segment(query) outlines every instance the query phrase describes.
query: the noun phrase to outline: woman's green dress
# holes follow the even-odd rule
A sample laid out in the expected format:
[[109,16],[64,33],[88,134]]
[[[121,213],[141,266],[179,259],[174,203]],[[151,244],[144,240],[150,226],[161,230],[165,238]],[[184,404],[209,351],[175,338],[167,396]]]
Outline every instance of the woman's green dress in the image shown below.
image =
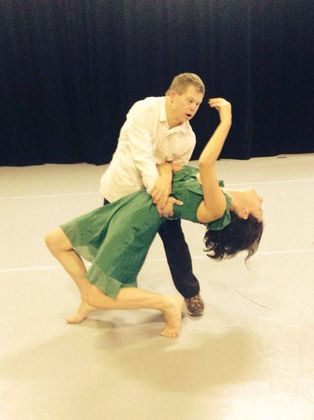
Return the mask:
[[[108,205],[101,207],[60,226],[71,242],[77,253],[92,264],[87,271],[86,276],[90,283],[95,285],[105,294],[113,298],[116,297],[121,287],[137,287],[137,276],[144,262],[151,244],[165,218],[160,217],[149,195],[145,190],[141,190],[120,199]],[[174,206],[174,218],[179,218],[199,223],[196,218],[196,212],[203,198],[202,189],[196,177],[198,172],[196,168],[186,166],[181,170],[175,173],[173,177],[173,195],[184,202],[183,206]],[[227,206],[225,216],[207,225],[209,229],[218,230],[230,223],[230,214],[229,210],[231,203],[230,197],[226,195]]]

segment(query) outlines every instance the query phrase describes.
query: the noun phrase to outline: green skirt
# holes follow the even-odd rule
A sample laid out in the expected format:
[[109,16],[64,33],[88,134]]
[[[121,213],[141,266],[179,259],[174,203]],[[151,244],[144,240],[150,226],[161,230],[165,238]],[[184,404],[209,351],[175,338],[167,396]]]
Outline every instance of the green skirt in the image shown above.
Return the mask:
[[77,253],[92,264],[87,271],[86,276],[90,283],[95,285],[105,294],[115,299],[121,287],[137,287],[137,276],[144,262],[152,242],[164,219],[160,217],[147,191],[138,191],[112,203],[85,214],[61,226]]

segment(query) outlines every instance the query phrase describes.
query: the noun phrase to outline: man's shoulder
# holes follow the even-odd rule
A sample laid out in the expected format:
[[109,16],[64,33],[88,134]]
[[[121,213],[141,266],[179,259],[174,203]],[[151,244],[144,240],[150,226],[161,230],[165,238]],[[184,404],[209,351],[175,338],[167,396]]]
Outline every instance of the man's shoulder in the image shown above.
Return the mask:
[[146,97],[146,98],[136,101],[133,105],[131,109],[155,109],[153,108],[159,109],[160,104],[163,102],[164,98],[165,97]]
[[134,104],[130,109],[127,115],[127,121],[134,120],[139,121],[145,124],[149,124],[159,118],[161,112],[162,106],[163,97],[148,97],[134,103]]

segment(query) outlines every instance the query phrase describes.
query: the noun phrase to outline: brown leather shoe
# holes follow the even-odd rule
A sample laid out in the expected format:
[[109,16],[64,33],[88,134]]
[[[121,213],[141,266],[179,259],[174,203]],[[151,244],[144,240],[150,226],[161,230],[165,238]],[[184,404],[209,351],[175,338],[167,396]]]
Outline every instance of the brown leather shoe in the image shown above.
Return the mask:
[[203,314],[204,308],[204,303],[200,295],[201,294],[198,294],[194,296],[189,298],[185,298],[185,301],[186,305],[189,315],[194,316],[199,316]]

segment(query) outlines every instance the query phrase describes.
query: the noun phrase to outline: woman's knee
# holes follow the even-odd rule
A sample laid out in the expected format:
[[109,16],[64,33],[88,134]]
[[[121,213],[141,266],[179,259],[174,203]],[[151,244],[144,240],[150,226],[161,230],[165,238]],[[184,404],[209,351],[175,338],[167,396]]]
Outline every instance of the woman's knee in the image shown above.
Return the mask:
[[67,250],[71,248],[71,245],[68,239],[62,230],[62,229],[58,228],[49,232],[45,237],[45,242],[49,250],[53,253],[57,251],[63,250]]

